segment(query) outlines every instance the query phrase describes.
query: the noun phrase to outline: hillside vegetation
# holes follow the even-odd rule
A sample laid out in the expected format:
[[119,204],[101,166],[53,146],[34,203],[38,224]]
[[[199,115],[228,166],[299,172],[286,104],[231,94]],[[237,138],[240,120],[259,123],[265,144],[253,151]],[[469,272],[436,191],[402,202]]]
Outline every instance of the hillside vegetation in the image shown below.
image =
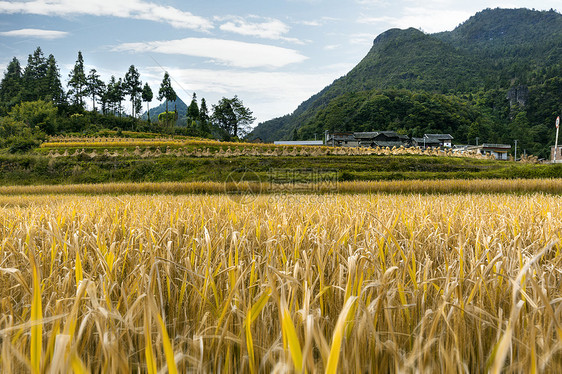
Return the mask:
[[451,153],[430,149],[423,151],[417,149],[302,147],[287,147],[268,144],[255,144],[231,142],[220,142],[188,137],[164,138],[150,138],[151,134],[145,133],[142,138],[66,138],[56,137],[25,153],[10,154],[6,151],[0,151],[0,185],[35,185],[128,182],[212,182],[223,183],[229,180],[259,182],[276,184],[382,180],[478,179],[553,178],[561,175],[562,165],[535,164],[533,158],[522,162],[499,161],[468,154],[455,156]]
[[354,69],[303,103],[291,114],[259,124],[250,135],[268,141],[279,139],[308,139],[313,134],[325,131],[404,130],[410,135],[417,136],[440,129],[453,133],[457,144],[474,144],[476,136],[483,142],[513,143],[516,138],[523,150],[547,158],[549,147],[554,141],[554,120],[562,108],[562,65],[558,57],[562,54],[562,15],[554,11],[537,11],[525,9],[487,9],[478,13],[452,31],[435,34],[427,34],[412,28],[405,30],[392,29],[378,36],[368,54]]

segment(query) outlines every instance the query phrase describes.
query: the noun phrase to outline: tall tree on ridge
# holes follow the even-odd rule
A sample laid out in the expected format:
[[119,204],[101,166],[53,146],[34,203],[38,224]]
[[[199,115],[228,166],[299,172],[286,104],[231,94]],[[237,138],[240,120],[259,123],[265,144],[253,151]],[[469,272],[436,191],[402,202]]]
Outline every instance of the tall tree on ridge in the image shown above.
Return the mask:
[[[177,99],[177,95],[171,84],[171,80],[167,70],[164,75],[163,80],[160,87],[159,92],[157,99],[160,100],[165,99],[166,112],[166,125],[169,126],[174,123],[169,119],[168,108],[168,101],[174,101]],[[174,113],[177,118],[177,110],[175,109]]]
[[200,113],[199,108],[197,102],[197,98],[196,93],[193,93],[192,100],[187,110],[187,116],[192,120],[190,121],[195,121],[199,119]]
[[142,91],[142,100],[147,103],[147,114],[148,122],[150,122],[150,111],[149,104],[153,99],[153,92],[148,83],[145,83],[145,84]]
[[140,75],[138,71],[132,64],[125,76],[124,83],[124,93],[130,96],[132,107],[131,115],[135,118],[136,110],[136,102],[141,100],[139,96],[142,92],[142,83],[140,80]]
[[208,133],[209,131],[209,113],[205,98],[202,98],[199,110],[200,130],[204,133]]
[[166,71],[164,75],[163,80],[160,87],[159,92],[157,99],[161,101],[163,99],[167,100],[166,101],[166,113],[168,113],[168,101],[174,101],[177,99],[177,95],[171,84],[171,80],[169,75],[167,71]]
[[25,101],[46,100],[48,94],[46,78],[47,74],[47,62],[40,47],[37,47],[33,54],[28,55],[28,61],[23,73],[23,86],[22,99]]
[[91,69],[86,79],[86,85],[85,94],[92,97],[92,103],[93,111],[96,112],[96,97],[101,98],[105,89],[105,83],[100,79],[100,75],[97,73],[96,69]]
[[117,110],[120,116],[121,108],[121,103],[124,97],[121,78],[118,80],[116,80],[115,76],[111,76],[109,83],[107,84],[106,97],[108,104],[109,102],[110,109],[115,116]]
[[15,56],[12,61],[8,64],[7,69],[1,82],[0,83],[0,104],[8,109],[20,101],[21,99],[23,84],[22,70],[18,59]]
[[68,86],[72,88],[69,91],[69,95],[73,96],[73,104],[82,107],[84,106],[83,98],[87,83],[84,68],[84,61],[81,53],[79,50],[78,54],[78,58],[73,69],[70,71],[69,77]]
[[114,87],[114,97],[118,105],[118,111],[120,118],[121,116],[123,111],[122,106],[122,102],[125,98],[124,84],[122,78],[119,78]]
[[46,83],[47,87],[48,95],[55,105],[59,105],[64,104],[66,99],[60,78],[60,73],[54,55],[50,54],[47,61]]

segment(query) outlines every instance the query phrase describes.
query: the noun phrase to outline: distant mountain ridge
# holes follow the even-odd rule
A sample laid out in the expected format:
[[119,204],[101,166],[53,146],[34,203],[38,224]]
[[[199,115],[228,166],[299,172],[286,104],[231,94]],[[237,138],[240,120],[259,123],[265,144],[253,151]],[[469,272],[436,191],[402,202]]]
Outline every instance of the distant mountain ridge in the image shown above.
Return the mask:
[[[562,76],[562,66],[559,61],[562,56],[562,15],[555,11],[537,11],[526,9],[484,9],[451,31],[434,34],[426,34],[414,28],[404,30],[391,29],[377,36],[369,53],[350,72],[302,103],[293,113],[259,124],[250,135],[266,141],[310,138],[315,133],[330,129],[317,122],[320,112],[327,109],[332,101],[352,92],[395,90],[406,90],[440,95],[455,96],[478,108],[484,119],[491,122],[486,128],[496,135],[518,113],[509,113],[511,109],[506,97],[509,90],[522,85],[529,89],[529,101],[531,105],[525,108],[528,125],[539,125],[532,120],[552,110],[541,106],[536,99],[544,89],[562,101],[562,93],[557,95],[549,80]],[[386,127],[375,130],[396,130],[401,128],[400,119],[396,119],[394,129],[389,120],[380,124]],[[502,136],[493,136],[497,141],[502,140]],[[342,122],[350,118],[342,115]]]

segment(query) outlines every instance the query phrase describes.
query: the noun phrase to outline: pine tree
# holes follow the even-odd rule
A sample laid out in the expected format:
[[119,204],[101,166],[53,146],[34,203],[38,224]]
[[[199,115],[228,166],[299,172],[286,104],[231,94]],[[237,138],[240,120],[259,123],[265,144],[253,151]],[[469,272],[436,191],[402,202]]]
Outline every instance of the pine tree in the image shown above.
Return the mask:
[[28,55],[28,61],[23,73],[23,88],[22,97],[23,101],[32,101],[50,99],[49,96],[47,80],[47,62],[40,47],[37,47],[33,54]]
[[[166,119],[166,123],[169,127],[173,123],[170,119],[168,112],[168,101],[174,101],[177,99],[177,95],[172,86],[170,77],[167,71],[166,71],[162,82],[159,91],[158,100],[165,99],[166,107],[166,113],[165,117]],[[177,119],[177,111],[174,112],[174,118]]]
[[140,80],[140,75],[138,71],[132,64],[125,76],[124,83],[124,93],[130,96],[132,107],[132,115],[135,119],[135,114],[136,102],[141,100],[139,96],[142,92],[142,83]]
[[0,102],[2,106],[9,108],[21,101],[21,97],[23,85],[22,69],[18,59],[15,56],[12,61],[8,65],[4,77],[0,83]]
[[209,114],[208,109],[205,98],[202,98],[200,107],[199,112],[199,117],[202,122],[208,122],[209,120]]
[[164,75],[164,77],[159,90],[159,94],[157,98],[159,100],[165,99],[166,101],[166,113],[168,113],[168,101],[174,101],[177,99],[177,95],[171,84],[171,80],[169,75],[167,71],[166,71]]
[[60,73],[54,55],[50,54],[47,61],[46,83],[47,87],[48,95],[55,105],[60,105],[65,103],[65,95],[60,78]]
[[68,86],[72,88],[69,91],[69,95],[71,95],[73,100],[73,104],[82,107],[84,106],[83,98],[85,94],[87,83],[86,77],[84,69],[84,61],[81,53],[79,50],[78,54],[78,58],[73,69],[70,71],[69,77]]
[[197,121],[199,118],[199,108],[197,102],[197,98],[196,93],[193,93],[192,101],[191,102],[187,110],[187,114],[188,118],[192,121]]
[[108,96],[109,88],[104,82],[102,86],[101,86],[100,92],[99,101],[101,105],[101,112],[105,115],[108,113],[109,109],[109,94]]
[[201,98],[201,104],[199,110],[200,129],[202,133],[206,134],[209,133],[209,113],[205,98]]
[[120,118],[123,111],[122,106],[122,101],[123,101],[125,97],[124,84],[122,78],[119,78],[114,87],[114,89],[113,94],[117,104],[118,104],[118,111]]
[[96,69],[91,69],[86,79],[86,87],[84,93],[92,98],[92,103],[93,111],[96,112],[96,107],[95,105],[96,101],[96,97],[101,98],[105,90],[105,86],[104,82],[99,78],[101,77],[97,73]]
[[150,111],[149,104],[153,99],[153,92],[148,83],[145,83],[142,93],[142,100],[147,103],[147,114],[148,122],[150,122]]
[[118,107],[118,103],[122,100],[122,94],[120,86],[120,79],[118,82],[115,77],[116,76],[111,76],[110,80],[107,85],[107,88],[105,98],[109,106],[109,110],[115,115]]

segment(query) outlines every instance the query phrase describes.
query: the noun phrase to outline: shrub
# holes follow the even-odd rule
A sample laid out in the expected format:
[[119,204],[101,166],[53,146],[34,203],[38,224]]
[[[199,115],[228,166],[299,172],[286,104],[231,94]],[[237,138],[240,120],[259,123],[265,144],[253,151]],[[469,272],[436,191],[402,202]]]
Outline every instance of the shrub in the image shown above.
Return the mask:
[[22,122],[29,127],[33,128],[37,126],[44,132],[50,135],[54,134],[56,131],[56,119],[57,109],[51,102],[47,102],[40,100],[36,101],[28,102],[23,102],[17,105],[9,112],[9,116],[13,118],[14,120]]

